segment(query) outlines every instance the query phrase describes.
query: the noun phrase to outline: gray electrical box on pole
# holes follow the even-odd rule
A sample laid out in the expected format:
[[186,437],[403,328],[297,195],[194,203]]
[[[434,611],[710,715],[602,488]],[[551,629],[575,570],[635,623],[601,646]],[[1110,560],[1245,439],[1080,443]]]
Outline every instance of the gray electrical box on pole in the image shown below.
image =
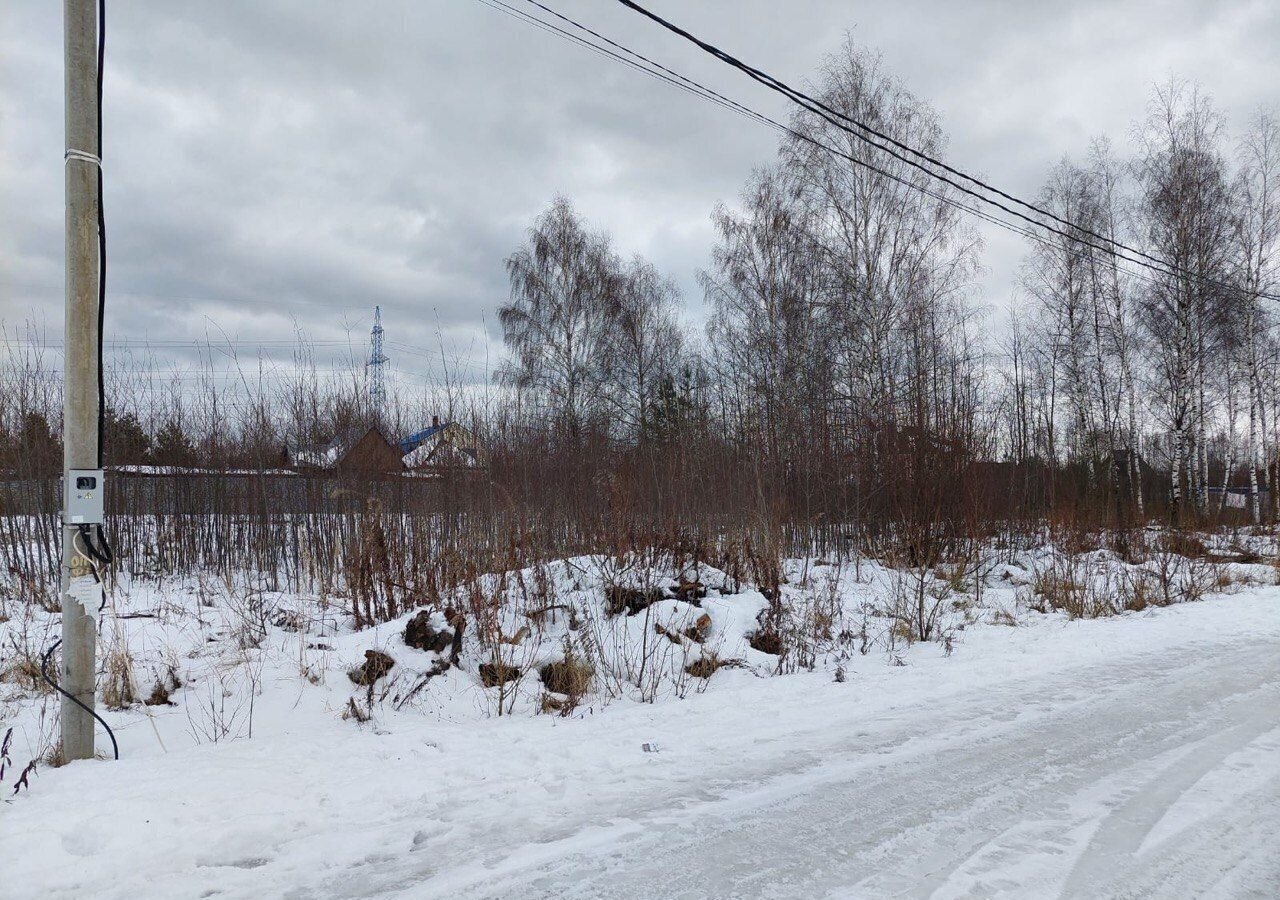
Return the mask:
[[103,472],[100,468],[93,470],[69,470],[67,474],[64,489],[70,491],[69,496],[64,499],[64,522],[72,525],[99,524],[104,521]]
[[62,543],[62,650],[61,687],[86,707],[63,697],[61,707],[61,750],[67,761],[94,757],[94,720],[89,711],[95,704],[95,650],[98,610],[91,597],[99,592],[89,560],[76,548],[76,536],[85,515],[83,496],[77,501],[76,478],[97,477],[94,501],[100,501],[102,483],[98,447],[99,383],[99,186],[98,33],[98,12],[96,0],[64,0],[65,94],[65,298],[64,441]]

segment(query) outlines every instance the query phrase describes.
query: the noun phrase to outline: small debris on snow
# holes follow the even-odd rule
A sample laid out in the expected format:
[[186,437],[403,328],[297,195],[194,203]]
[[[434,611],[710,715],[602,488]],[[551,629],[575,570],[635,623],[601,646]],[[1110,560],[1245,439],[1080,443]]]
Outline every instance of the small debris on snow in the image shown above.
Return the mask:
[[498,662],[482,663],[478,668],[482,684],[488,688],[496,687],[502,684],[518,680],[520,676],[520,671],[517,667]]
[[387,654],[376,650],[365,650],[365,664],[349,671],[348,675],[351,681],[358,685],[366,686],[371,685],[384,676],[395,666],[395,660]]
[[453,640],[453,633],[449,629],[436,626],[432,621],[433,613],[428,610],[423,610],[414,615],[406,624],[403,636],[404,643],[409,647],[430,652],[441,652],[448,649]]

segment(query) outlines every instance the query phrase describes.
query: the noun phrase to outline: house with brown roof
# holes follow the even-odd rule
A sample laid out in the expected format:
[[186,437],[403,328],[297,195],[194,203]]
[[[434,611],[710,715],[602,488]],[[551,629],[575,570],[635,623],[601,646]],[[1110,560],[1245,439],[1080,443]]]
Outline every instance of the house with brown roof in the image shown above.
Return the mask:
[[343,474],[388,474],[402,472],[405,467],[399,446],[391,441],[375,426],[361,432],[357,430],[341,436],[326,445],[294,446],[286,448],[288,466],[300,471],[325,471]]

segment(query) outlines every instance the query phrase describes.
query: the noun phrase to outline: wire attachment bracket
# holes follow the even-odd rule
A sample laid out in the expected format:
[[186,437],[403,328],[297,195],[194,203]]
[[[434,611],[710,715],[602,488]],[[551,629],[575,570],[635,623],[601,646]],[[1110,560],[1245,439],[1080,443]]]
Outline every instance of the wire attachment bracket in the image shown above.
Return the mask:
[[64,163],[74,160],[78,160],[96,165],[100,170],[102,167],[102,160],[98,155],[84,151],[72,148],[68,148],[64,154]]

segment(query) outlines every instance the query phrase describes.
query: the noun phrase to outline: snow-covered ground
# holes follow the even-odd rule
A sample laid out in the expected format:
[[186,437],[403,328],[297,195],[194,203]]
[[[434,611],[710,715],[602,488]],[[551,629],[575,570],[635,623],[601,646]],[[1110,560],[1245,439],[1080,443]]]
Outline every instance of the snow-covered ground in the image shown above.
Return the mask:
[[[939,639],[907,645],[882,616],[894,575],[869,562],[865,568],[808,566],[787,571],[792,602],[840,597],[832,639],[812,648],[814,667],[776,678],[777,659],[746,644],[766,599],[751,588],[715,591],[696,605],[666,598],[638,615],[547,621],[540,640],[505,646],[528,676],[516,687],[515,716],[496,716],[495,690],[479,683],[477,649],[401,703],[442,655],[406,648],[400,637],[407,618],[355,633],[319,603],[273,597],[261,647],[244,646],[245,611],[209,584],[123,590],[118,610],[155,611],[155,619],[124,619],[140,694],[175,668],[174,706],[132,707],[107,714],[121,741],[122,760],[37,769],[28,787],[0,806],[1,897],[601,897],[634,898],[775,897],[1280,897],[1280,588],[1252,584],[1196,602],[1089,620],[1028,611],[1028,585],[1016,567],[990,571],[982,597],[947,596]],[[705,640],[659,640],[667,680],[612,692],[597,684],[569,717],[533,714],[543,694],[535,668],[589,633],[602,668],[611,642],[628,659],[653,625],[694,626],[706,614]],[[50,733],[35,699],[10,692],[4,709],[17,769]],[[370,647],[389,651],[401,672],[380,679],[374,703],[345,676]],[[551,575],[556,597],[582,609],[598,587],[582,559]],[[740,661],[704,679],[680,677],[686,663],[710,655]],[[10,618],[7,637],[48,624]],[[353,697],[372,719],[343,718]],[[514,616],[499,623],[502,635],[516,634]]]

